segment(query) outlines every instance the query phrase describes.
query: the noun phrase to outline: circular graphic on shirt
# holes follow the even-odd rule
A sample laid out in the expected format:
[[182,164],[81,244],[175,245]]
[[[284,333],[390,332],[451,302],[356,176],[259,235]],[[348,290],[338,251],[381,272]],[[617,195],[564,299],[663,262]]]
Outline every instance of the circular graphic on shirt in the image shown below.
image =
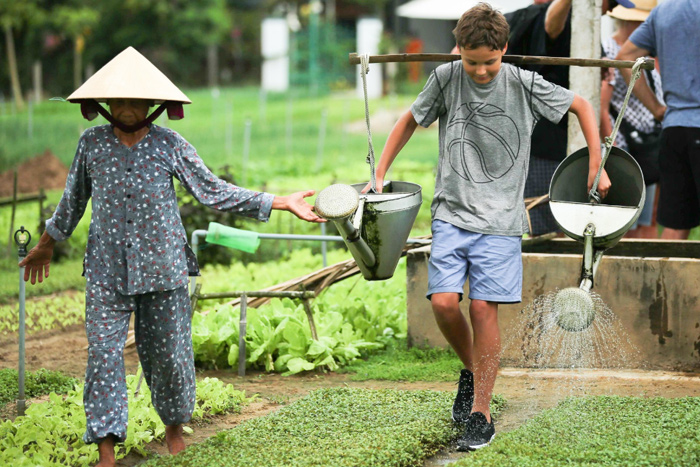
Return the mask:
[[476,183],[488,183],[502,177],[512,169],[518,156],[520,148],[520,138],[516,124],[502,109],[490,104],[478,102],[472,102],[459,107],[450,120],[447,126],[446,135],[459,135],[447,143],[448,160],[453,170],[461,177]]

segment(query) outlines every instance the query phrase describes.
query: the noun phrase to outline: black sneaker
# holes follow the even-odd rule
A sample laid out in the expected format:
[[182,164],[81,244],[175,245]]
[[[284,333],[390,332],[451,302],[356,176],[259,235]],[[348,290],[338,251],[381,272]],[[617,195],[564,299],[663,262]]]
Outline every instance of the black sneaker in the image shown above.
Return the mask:
[[463,434],[457,441],[457,451],[471,451],[482,448],[488,445],[495,436],[495,430],[493,421],[488,422],[485,415],[480,412],[474,412],[469,418],[466,424],[465,430]]
[[467,369],[461,369],[460,378],[458,384],[457,394],[452,409],[452,418],[455,423],[463,424],[466,423],[471,413],[474,397],[474,388],[473,373]]

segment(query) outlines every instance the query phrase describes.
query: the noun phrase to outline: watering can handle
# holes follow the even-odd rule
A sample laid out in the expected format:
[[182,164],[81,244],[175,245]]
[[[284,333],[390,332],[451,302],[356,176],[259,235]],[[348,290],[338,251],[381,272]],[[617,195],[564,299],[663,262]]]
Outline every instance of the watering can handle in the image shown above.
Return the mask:
[[369,62],[370,58],[368,54],[361,54],[360,58],[361,74],[363,86],[365,112],[368,140],[368,154],[366,160],[370,167],[370,191],[377,194],[375,168],[375,162],[370,123],[368,100],[368,93],[367,88],[366,75],[369,71]]
[[620,126],[635,84],[637,79],[640,77],[642,69],[647,61],[645,58],[638,58],[632,68],[632,74],[625,98],[623,102],[611,133],[605,140],[605,150],[600,165],[589,194],[589,202],[597,204],[601,202],[601,197],[597,190],[598,185],[605,164],[611,152],[613,144],[617,135]]

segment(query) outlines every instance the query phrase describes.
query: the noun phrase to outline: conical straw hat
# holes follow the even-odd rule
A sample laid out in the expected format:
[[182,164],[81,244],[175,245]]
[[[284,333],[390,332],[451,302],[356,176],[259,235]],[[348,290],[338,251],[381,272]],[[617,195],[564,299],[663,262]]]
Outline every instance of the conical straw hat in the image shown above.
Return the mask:
[[80,87],[66,99],[73,102],[85,99],[94,99],[101,103],[114,98],[137,99],[146,99],[153,100],[157,103],[168,101],[186,103],[191,103],[187,96],[182,92],[159,70],[147,59],[132,47],[128,47],[99,70]]

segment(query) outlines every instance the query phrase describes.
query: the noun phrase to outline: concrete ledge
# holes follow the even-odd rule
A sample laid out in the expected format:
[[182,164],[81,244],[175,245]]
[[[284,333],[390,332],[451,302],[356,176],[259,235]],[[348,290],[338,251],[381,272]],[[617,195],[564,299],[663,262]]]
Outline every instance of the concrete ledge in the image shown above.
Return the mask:
[[[632,368],[696,371],[700,369],[700,258],[661,256],[657,257],[615,256],[605,254],[598,270],[594,289],[618,317],[631,342],[640,352],[631,355],[628,361]],[[524,278],[523,283],[523,303],[514,305],[500,305],[499,310],[499,321],[503,338],[517,330],[521,310],[535,298],[549,291],[578,285],[581,263],[581,254],[525,253],[523,257]],[[407,256],[407,305],[409,345],[448,347],[435,322],[429,302],[424,296],[427,290],[427,267],[430,251],[430,246],[410,251]],[[511,348],[504,351],[503,363],[512,366],[528,366],[517,350]],[[634,252],[644,248],[651,254],[660,254],[652,248],[631,241]],[[688,253],[697,246],[698,242],[690,242],[675,249]],[[583,247],[575,242],[565,240],[554,244],[565,244],[565,248]],[[463,313],[468,310],[468,284],[465,284],[465,299],[462,303]],[[664,243],[651,242],[662,252],[670,251]],[[617,247],[619,251],[625,251],[624,241]]]

